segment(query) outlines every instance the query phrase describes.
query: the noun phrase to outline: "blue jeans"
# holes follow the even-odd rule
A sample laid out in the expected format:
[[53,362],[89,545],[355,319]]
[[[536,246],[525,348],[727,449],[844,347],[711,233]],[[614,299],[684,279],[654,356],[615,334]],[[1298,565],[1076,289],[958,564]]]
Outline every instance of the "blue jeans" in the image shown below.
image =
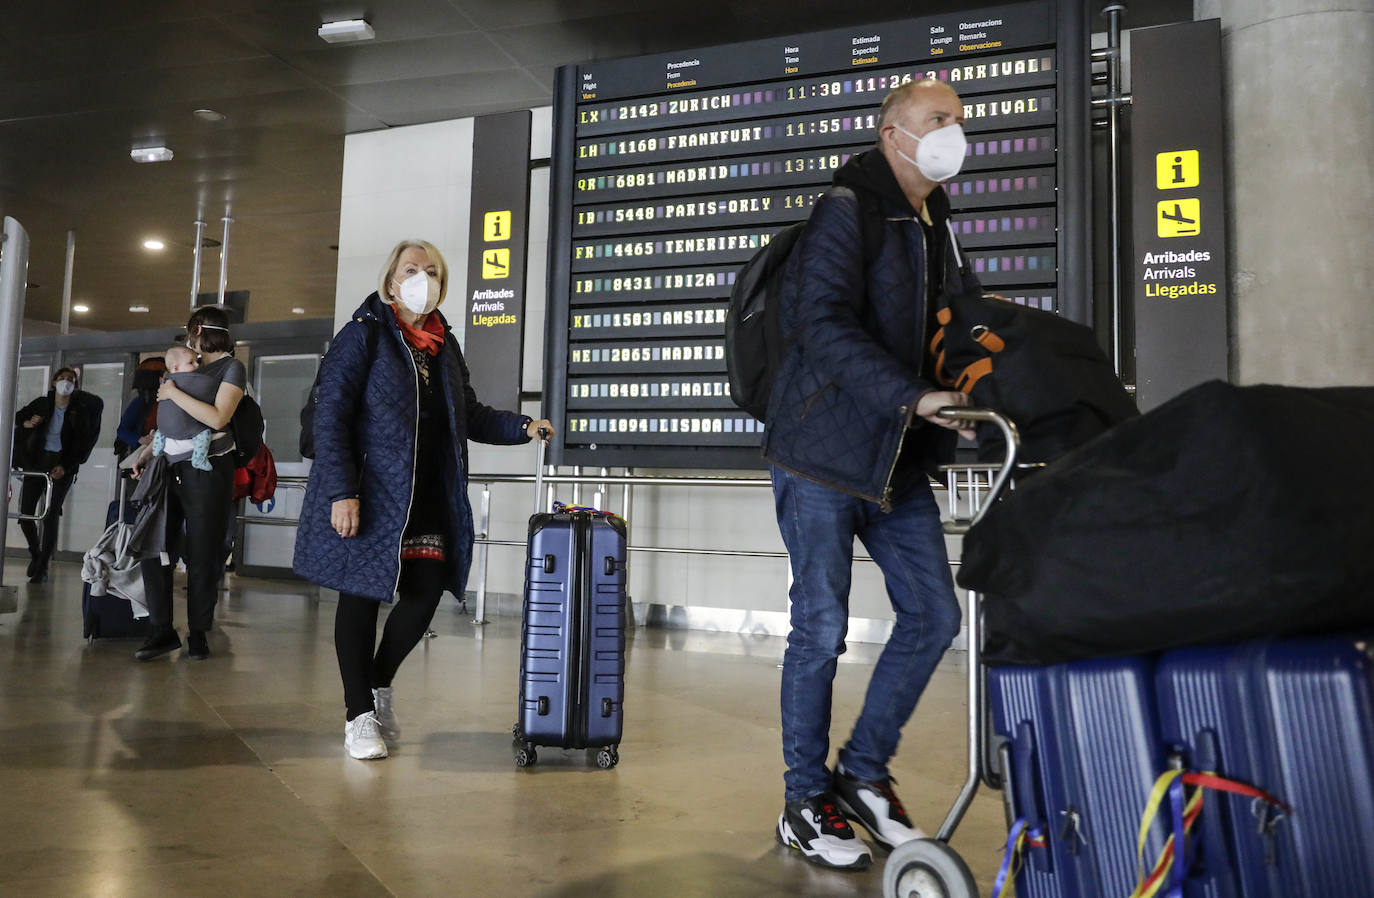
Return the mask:
[[938,509],[928,482],[923,481],[898,497],[892,511],[884,514],[876,505],[774,467],[771,474],[780,531],[792,564],[791,625],[782,674],[781,709],[786,801],[796,801],[831,789],[827,766],[833,683],[839,654],[845,651],[854,536],[860,539],[880,568],[895,616],[894,629],[872,673],[862,710],[849,739],[839,753],[839,761],[850,775],[869,782],[887,777],[887,764],[935,666],[958,632],[961,616],[955,596]]

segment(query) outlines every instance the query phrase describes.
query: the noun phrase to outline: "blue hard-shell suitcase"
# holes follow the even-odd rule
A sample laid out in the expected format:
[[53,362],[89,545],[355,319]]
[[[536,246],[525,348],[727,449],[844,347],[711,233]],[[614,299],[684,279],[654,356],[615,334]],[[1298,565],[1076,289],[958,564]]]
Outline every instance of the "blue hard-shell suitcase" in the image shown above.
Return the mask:
[[[1107,898],[1129,894],[1137,881],[1136,842],[1140,818],[1156,778],[1166,768],[1154,714],[1152,664],[1144,657],[1072,662],[1048,667],[1002,667],[989,670],[989,695],[995,732],[1008,741],[1008,779],[1014,816],[1044,831],[1045,847],[1028,847],[1015,885],[1018,898]],[[1147,840],[1148,857],[1156,857],[1163,846],[1163,827],[1155,823]]]
[[1190,892],[1189,898],[1214,895],[1231,898],[1322,898],[1339,895],[1366,895],[1374,891],[1374,648],[1365,638],[1335,636],[1260,640],[1236,645],[1181,649],[1163,655],[1158,668],[1157,685],[1162,736],[1189,769],[1209,771],[1259,787],[1287,803],[1292,812],[1278,816],[1262,802],[1231,795],[1207,794],[1200,819],[1202,865],[1211,870],[1234,870],[1230,891]]
[[[131,602],[116,595],[91,596],[91,584],[84,583],[82,598],[83,636],[88,639],[113,638],[144,638],[147,634],[147,619],[134,619]],[[119,498],[109,504],[107,511],[106,529],[118,519],[127,524],[132,524],[134,517],[133,509],[125,498],[125,481],[121,479]]]
[[533,515],[530,521],[522,625],[516,761],[521,768],[536,761],[535,745],[573,749],[598,748],[597,763],[604,768],[618,763],[618,746],[622,736],[625,647],[625,581],[626,531],[623,519],[591,511],[571,510]]

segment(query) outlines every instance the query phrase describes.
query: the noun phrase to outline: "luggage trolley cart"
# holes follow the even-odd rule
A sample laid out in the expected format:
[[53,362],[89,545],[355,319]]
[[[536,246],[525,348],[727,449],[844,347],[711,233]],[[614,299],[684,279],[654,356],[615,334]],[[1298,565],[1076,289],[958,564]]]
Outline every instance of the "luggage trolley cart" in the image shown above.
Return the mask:
[[[884,868],[883,898],[974,898],[977,894],[976,883],[967,865],[948,843],[975,796],[980,782],[1002,792],[1010,815],[1010,787],[1005,772],[1011,769],[1004,742],[995,746],[986,698],[986,673],[981,663],[982,617],[981,594],[970,589],[967,600],[968,666],[967,693],[968,721],[967,777],[935,837],[903,843],[893,850]],[[1013,422],[989,408],[942,408],[939,416],[970,423],[993,423],[1003,434],[1007,454],[1000,464],[956,464],[941,467],[947,476],[950,516],[943,526],[947,534],[963,534],[976,524],[1009,485],[1017,465],[1019,435]],[[967,498],[960,499],[961,489]]]

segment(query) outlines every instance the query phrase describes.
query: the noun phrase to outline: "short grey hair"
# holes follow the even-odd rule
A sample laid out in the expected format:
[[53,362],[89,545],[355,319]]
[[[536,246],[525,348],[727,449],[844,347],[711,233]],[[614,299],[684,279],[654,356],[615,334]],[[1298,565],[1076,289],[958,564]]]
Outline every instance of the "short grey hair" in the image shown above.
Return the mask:
[[938,86],[949,88],[945,83],[934,78],[929,77],[904,83],[890,91],[883,101],[881,107],[876,128],[879,131],[887,125],[892,123],[892,119],[909,104],[916,90]]

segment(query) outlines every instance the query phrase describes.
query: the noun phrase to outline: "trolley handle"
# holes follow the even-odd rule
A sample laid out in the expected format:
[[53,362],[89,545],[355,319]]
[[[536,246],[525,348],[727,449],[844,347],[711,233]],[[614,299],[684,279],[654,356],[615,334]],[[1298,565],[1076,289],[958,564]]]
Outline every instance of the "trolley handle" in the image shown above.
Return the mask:
[[1004,458],[1000,464],[986,499],[967,522],[952,522],[946,525],[946,532],[958,534],[964,533],[980,522],[991,506],[1000,496],[1015,469],[1020,443],[1019,432],[1014,422],[1000,413],[988,408],[949,406],[937,410],[936,415],[944,419],[970,423],[990,422],[996,425],[1003,435],[1006,452]]
[[543,489],[543,482],[549,429],[545,427],[540,427],[537,432],[537,460],[535,478],[534,501],[533,513],[538,514],[544,510]]

